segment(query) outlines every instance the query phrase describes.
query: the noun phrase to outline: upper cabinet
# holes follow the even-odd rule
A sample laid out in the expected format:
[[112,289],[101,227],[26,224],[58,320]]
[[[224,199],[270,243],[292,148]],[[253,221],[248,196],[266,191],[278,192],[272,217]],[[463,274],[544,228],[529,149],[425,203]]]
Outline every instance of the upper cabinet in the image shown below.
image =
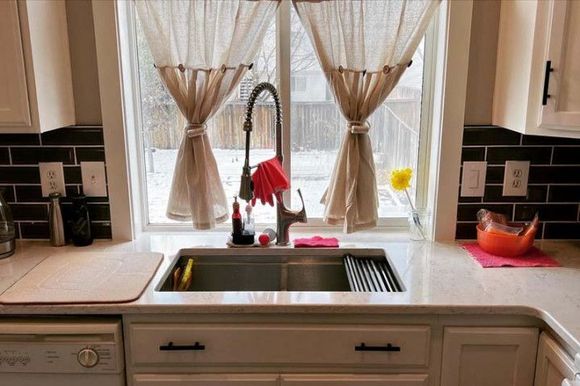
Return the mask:
[[0,6],[0,133],[37,133],[75,124],[75,112],[67,28],[66,12],[64,0],[2,0]]
[[527,134],[580,138],[580,38],[580,1],[562,0],[550,0],[546,1],[501,1],[501,7],[499,29],[496,74],[493,107],[493,124]]

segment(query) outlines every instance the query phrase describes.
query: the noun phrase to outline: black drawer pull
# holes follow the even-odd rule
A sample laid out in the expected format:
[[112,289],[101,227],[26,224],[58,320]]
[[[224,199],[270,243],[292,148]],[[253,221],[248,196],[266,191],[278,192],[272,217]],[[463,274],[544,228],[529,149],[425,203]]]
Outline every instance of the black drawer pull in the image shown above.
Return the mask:
[[383,352],[399,352],[401,351],[401,347],[397,346],[395,346],[390,343],[385,346],[368,346],[364,343],[359,344],[361,345],[356,345],[355,347],[355,351],[362,351]]
[[199,342],[195,342],[194,345],[176,345],[172,342],[170,342],[166,345],[161,345],[159,348],[160,351],[200,351],[205,350],[205,345],[200,344]]
[[550,73],[554,71],[554,70],[551,66],[551,61],[546,61],[544,85],[542,97],[542,105],[547,105],[547,101],[551,96],[549,93],[549,89]]

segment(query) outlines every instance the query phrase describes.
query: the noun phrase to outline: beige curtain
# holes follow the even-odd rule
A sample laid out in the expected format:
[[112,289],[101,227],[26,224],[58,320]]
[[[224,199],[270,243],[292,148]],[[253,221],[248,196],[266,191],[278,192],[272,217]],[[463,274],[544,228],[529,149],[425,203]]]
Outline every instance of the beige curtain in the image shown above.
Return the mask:
[[328,187],[322,198],[325,207],[324,220],[331,225],[343,224],[345,233],[376,227],[378,218],[378,196],[372,148],[366,119],[382,104],[407,68],[416,49],[440,0],[329,0],[325,1],[303,0],[292,1],[308,34],[337,103],[348,123]]
[[183,221],[192,220],[194,229],[211,229],[218,223],[226,220],[228,216],[227,202],[215,160],[206,131],[206,123],[218,110],[236,88],[256,54],[269,23],[273,20],[279,0],[260,1],[240,0],[137,0],[135,4],[145,35],[161,79],[187,122],[177,158],[171,188],[167,211],[168,218]]

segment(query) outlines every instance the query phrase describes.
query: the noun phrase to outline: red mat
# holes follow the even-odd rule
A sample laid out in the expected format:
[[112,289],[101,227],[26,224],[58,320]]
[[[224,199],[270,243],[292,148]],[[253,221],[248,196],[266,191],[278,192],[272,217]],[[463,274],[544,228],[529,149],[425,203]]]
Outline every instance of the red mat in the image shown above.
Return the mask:
[[503,257],[490,254],[482,250],[476,242],[463,244],[462,246],[483,268],[504,267],[559,267],[560,265],[557,261],[536,247],[532,247],[526,254],[515,257]]

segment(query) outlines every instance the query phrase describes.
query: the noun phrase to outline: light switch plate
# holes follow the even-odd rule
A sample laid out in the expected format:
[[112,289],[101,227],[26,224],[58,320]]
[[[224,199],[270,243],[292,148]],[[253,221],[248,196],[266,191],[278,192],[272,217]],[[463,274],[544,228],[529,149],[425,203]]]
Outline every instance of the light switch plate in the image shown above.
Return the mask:
[[529,173],[530,161],[506,161],[505,166],[503,189],[502,196],[527,196],[527,190]]
[[487,162],[483,161],[473,162],[475,161],[463,161],[461,191],[460,195],[463,197],[482,197],[484,194],[487,165]]
[[65,180],[64,181],[63,162],[45,162],[47,163],[39,162],[39,170],[41,181],[41,188],[43,197],[48,197],[50,193],[56,192],[60,193],[62,197],[66,197]]
[[105,167],[103,162],[81,162],[81,168],[83,191],[84,195],[91,197],[102,197],[107,196],[107,189],[106,182]]

